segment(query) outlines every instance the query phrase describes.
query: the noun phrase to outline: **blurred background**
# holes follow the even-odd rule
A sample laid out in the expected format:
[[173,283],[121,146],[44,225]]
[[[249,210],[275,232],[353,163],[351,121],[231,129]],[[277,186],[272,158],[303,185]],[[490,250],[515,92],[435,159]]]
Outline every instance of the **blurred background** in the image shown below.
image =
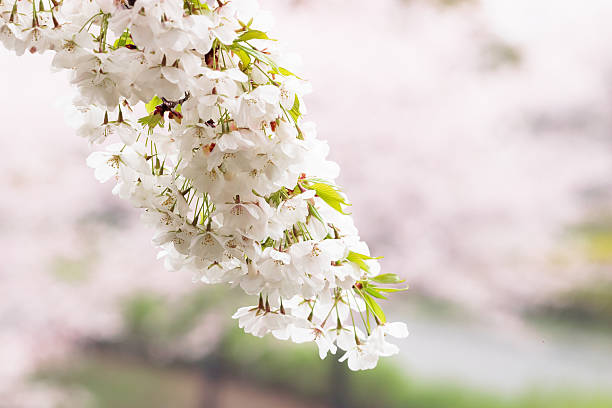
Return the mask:
[[90,147],[76,138],[63,113],[72,96],[66,73],[49,72],[50,55],[16,57],[1,49],[0,174],[0,408],[114,407],[385,408],[608,408],[612,406],[612,52],[612,2],[605,0],[260,0],[277,18],[275,35],[302,57],[302,73],[313,82],[314,93],[308,97],[309,115],[332,148],[331,158],[342,166],[341,182],[352,201],[356,223],[375,254],[384,256],[383,269],[403,275],[412,289],[394,298],[389,315],[407,322],[412,335],[401,343],[402,353],[367,373],[352,373],[329,357],[321,363],[314,348],[243,335],[229,316],[241,302],[237,291],[191,283],[191,276],[165,272],[150,243],[151,232],[139,224],[139,213],[111,194],[112,185],[99,185],[84,163]]

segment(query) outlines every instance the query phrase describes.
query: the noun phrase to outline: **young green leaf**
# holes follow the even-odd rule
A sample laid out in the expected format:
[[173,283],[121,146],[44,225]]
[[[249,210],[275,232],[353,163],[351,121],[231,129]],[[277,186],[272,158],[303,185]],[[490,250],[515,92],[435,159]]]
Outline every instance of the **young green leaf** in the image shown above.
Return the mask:
[[237,48],[233,50],[240,59],[242,64],[242,68],[245,69],[251,62],[251,58],[248,53],[241,49]]
[[284,76],[293,76],[299,79],[301,79],[301,78],[297,76],[297,75],[286,69],[281,67],[277,67],[276,72]]
[[318,211],[312,204],[308,203],[309,213],[313,216],[323,224],[325,225],[325,222]]
[[382,309],[372,297],[366,293],[358,289],[356,289],[358,293],[364,300],[368,309],[378,318],[379,322],[384,324],[386,322],[386,318],[384,313]]
[[239,36],[235,41],[238,42],[242,42],[257,39],[271,40],[267,35],[266,33],[258,30],[248,30]]
[[380,257],[371,257],[367,255],[362,254],[351,251],[349,251],[349,253],[346,259],[351,262],[355,263],[356,264],[363,270],[367,272],[369,272],[369,267],[366,263],[365,260],[373,260],[382,258]]
[[292,108],[289,112],[289,113],[293,119],[296,123],[296,125],[298,120],[301,115],[300,108],[300,104],[299,99],[297,95],[295,95],[295,99]]
[[153,97],[152,100],[145,105],[147,112],[147,113],[151,114],[155,109],[157,106],[163,103],[163,102],[157,95]]
[[203,10],[210,11],[210,9],[208,5],[198,0],[186,0],[184,5],[185,11],[192,12],[195,10]]
[[366,307],[366,318],[364,319],[365,321],[366,329],[369,336],[371,333],[370,314],[371,316],[370,308]]
[[345,200],[338,192],[335,188],[329,185],[321,183],[317,183],[313,184],[306,184],[305,187],[309,189],[314,190],[319,197],[334,209],[343,214],[348,215],[348,213],[345,213],[342,208],[342,205],[351,205],[345,201]]
[[381,299],[388,299],[378,291],[378,288],[371,286],[365,286],[364,289],[367,293],[374,297]]
[[386,284],[394,284],[403,283],[404,281],[405,280],[401,280],[397,274],[389,273],[384,273],[386,274],[381,274],[371,278],[371,280],[379,283]]
[[271,194],[270,195],[267,200],[269,204],[276,208],[279,206],[282,201],[286,200],[289,196],[287,191],[285,187],[281,187],[279,190]]
[[163,116],[156,114],[151,114],[153,115],[146,116],[139,119],[138,122],[144,126],[148,127],[149,134],[150,133],[152,133],[154,128],[157,126],[163,127],[164,123],[164,119]]
[[403,288],[387,288],[377,287],[377,290],[380,292],[392,293],[396,292],[400,292],[408,290],[410,288],[407,286]]
[[126,29],[122,35],[116,40],[113,46],[113,49],[117,49],[121,47],[123,47],[127,45],[134,45],[134,43],[131,37],[130,31]]
[[321,183],[326,184],[332,186],[336,188],[333,183],[329,180],[317,177],[307,177],[309,178],[305,178],[303,181],[307,183]]
[[249,63],[251,58],[256,61],[260,61],[268,65],[271,69],[273,73],[278,74],[285,76],[293,76],[299,79],[302,79],[285,68],[279,67],[269,56],[258,50],[254,48],[247,43],[242,44],[240,40],[235,40],[233,44],[229,45],[227,48],[231,50],[237,54],[241,59],[244,65],[248,56],[248,61]]

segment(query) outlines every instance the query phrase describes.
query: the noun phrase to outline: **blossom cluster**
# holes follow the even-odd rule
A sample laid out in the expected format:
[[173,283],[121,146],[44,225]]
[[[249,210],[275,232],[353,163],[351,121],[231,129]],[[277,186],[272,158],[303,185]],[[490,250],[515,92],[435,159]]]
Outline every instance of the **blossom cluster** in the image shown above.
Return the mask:
[[208,284],[227,283],[258,299],[254,305],[240,308],[234,316],[248,334],[317,343],[321,358],[340,349],[351,370],[374,368],[380,356],[394,355],[399,351],[387,338],[408,336],[405,323],[388,322],[378,300],[403,289],[395,285],[401,282],[396,274],[380,273],[379,263],[359,236],[351,217],[346,211],[347,199],[335,182],[340,168],[327,159],[328,145],[317,138],[314,124],[306,121],[304,96],[311,90],[307,82],[284,67],[291,63],[277,41],[267,37],[269,19],[254,0],[211,1],[189,0],[0,0],[0,41],[18,54],[54,51],[53,67],[70,70],[78,95],[74,102],[81,117],[77,133],[100,148],[86,160],[100,182],[116,181],[113,193],[143,209],[143,221],[155,229],[153,240],[168,270],[189,270],[197,280]]

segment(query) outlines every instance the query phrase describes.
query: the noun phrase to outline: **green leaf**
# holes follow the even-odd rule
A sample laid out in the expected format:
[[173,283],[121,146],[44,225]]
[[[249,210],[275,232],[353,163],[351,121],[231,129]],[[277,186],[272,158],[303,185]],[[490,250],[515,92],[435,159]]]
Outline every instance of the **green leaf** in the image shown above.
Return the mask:
[[233,51],[238,55],[242,63],[243,69],[247,67],[251,62],[251,59],[248,53],[241,49],[238,48]]
[[276,208],[279,206],[282,201],[286,200],[289,196],[287,191],[285,187],[281,187],[279,190],[271,194],[270,195],[267,200],[269,204]]
[[345,201],[345,200],[338,192],[335,188],[327,184],[319,183],[307,185],[304,186],[309,189],[314,190],[319,197],[334,209],[343,214],[348,215],[348,213],[345,213],[342,208],[342,205],[351,205]]
[[308,203],[308,206],[310,213],[311,214],[324,225],[325,225],[325,222],[320,214],[316,208],[310,203]]
[[297,125],[298,120],[301,115],[300,108],[300,103],[297,94],[295,96],[294,103],[289,113],[293,119],[296,123]]
[[163,127],[164,123],[164,119],[163,116],[156,114],[151,114],[153,115],[146,116],[139,119],[138,122],[144,126],[148,127],[149,134],[150,133],[152,133],[154,128],[157,126]]
[[123,47],[127,45],[134,45],[134,43],[131,37],[130,31],[126,29],[122,35],[116,40],[113,46],[113,49],[117,49],[121,47]]
[[281,67],[277,67],[276,70],[276,72],[284,76],[293,76],[299,79],[301,79],[301,78],[297,76],[297,75],[286,69]]
[[382,309],[374,299],[369,296],[366,295],[365,299],[366,303],[370,308],[373,314],[375,314],[378,318],[378,319],[382,324],[386,323],[386,317]]
[[163,103],[163,102],[157,95],[155,96],[154,96],[150,102],[145,105],[147,112],[147,113],[151,114],[155,109],[157,106]]
[[210,11],[210,9],[208,5],[199,1],[200,0],[187,0],[184,5],[185,11],[189,12],[193,10],[205,10]]
[[377,298],[382,299],[386,299],[388,298],[383,295],[377,290],[378,288],[371,286],[365,286],[364,289],[367,293]]
[[381,259],[381,257],[371,257],[367,255],[362,254],[351,251],[349,251],[349,253],[346,259],[350,262],[352,262],[356,264],[363,270],[367,272],[369,272],[369,267],[365,262],[365,260],[372,260]]
[[[299,79],[301,78],[284,68],[279,67],[269,56],[247,44],[241,44],[239,39],[234,41],[234,43],[227,47],[229,49],[236,53],[240,58],[244,65],[245,62],[249,63],[251,57],[256,61],[260,61],[270,66],[273,72],[285,76],[294,76]],[[249,57],[248,62],[246,57]],[[241,54],[246,54],[242,56]]]
[[258,30],[248,30],[239,36],[235,41],[238,42],[242,42],[251,40],[256,39],[271,40],[267,35],[266,33]]
[[254,20],[254,19],[252,16],[249,21],[246,24],[240,20],[238,20],[239,23],[243,29],[248,29],[252,24]]
[[304,182],[311,183],[321,183],[331,185],[333,186],[333,183],[330,181],[329,180],[317,177],[309,177],[305,179],[304,178]]
[[405,291],[409,289],[408,285],[404,288],[383,288],[377,287],[377,290],[380,292],[392,293]]
[[384,313],[382,309],[372,297],[366,293],[360,290],[356,290],[364,300],[368,309],[375,315],[382,324],[386,323],[386,318]]
[[403,283],[404,281],[405,280],[401,280],[397,274],[389,273],[384,273],[386,274],[381,274],[371,278],[371,280],[379,283],[386,284],[394,284]]
[[370,313],[370,308],[366,307],[366,317],[365,322],[367,333],[369,336],[371,333],[370,317],[371,311]]

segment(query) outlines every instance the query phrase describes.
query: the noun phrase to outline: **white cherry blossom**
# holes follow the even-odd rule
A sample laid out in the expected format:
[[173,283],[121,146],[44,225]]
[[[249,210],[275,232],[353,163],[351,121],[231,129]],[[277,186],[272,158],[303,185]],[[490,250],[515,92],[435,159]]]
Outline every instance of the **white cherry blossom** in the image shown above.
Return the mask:
[[350,369],[374,368],[379,357],[395,354],[398,349],[387,338],[407,336],[405,324],[388,323],[377,301],[390,292],[385,285],[398,283],[396,275],[380,273],[380,265],[360,238],[351,216],[345,211],[346,197],[334,183],[340,172],[336,164],[328,160],[329,146],[318,138],[314,124],[305,120],[305,97],[311,86],[283,66],[289,60],[278,43],[268,38],[269,19],[254,0],[213,1],[177,0],[64,0],[60,2],[0,2],[0,43],[18,54],[53,51],[53,68],[69,70],[77,92],[74,103],[80,119],[76,130],[95,150],[86,160],[100,182],[114,181],[113,193],[142,210],[142,221],[153,229],[153,241],[167,270],[188,270],[195,281],[207,284],[226,283],[260,299],[257,305],[240,308],[234,315],[242,329],[256,336],[271,334],[279,339],[316,343],[321,358],[342,348]]

